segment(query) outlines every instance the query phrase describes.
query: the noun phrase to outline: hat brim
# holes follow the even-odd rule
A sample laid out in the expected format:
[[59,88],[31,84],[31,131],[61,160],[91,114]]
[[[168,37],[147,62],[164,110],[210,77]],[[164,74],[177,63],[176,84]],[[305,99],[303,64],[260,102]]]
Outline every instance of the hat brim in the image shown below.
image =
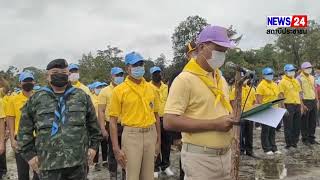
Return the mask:
[[135,60],[129,63],[131,65],[135,64],[141,61],[145,61],[140,59],[139,60]]
[[150,73],[152,74],[156,72],[161,72],[161,70],[155,70]]
[[301,67],[301,69],[304,69],[313,68],[313,66],[309,66],[305,67]]
[[30,76],[26,76],[28,77],[23,77],[25,78],[21,79],[21,82],[29,78],[32,78],[30,79],[34,80],[34,77]]
[[296,71],[298,69],[294,68],[293,69],[289,69],[285,71],[287,72],[292,71]]
[[113,72],[112,75],[116,75],[121,73],[125,73],[122,71],[115,71],[117,72]]
[[230,48],[235,48],[236,46],[237,45],[233,42],[232,41],[228,42],[223,42],[213,41],[209,41],[223,47]]

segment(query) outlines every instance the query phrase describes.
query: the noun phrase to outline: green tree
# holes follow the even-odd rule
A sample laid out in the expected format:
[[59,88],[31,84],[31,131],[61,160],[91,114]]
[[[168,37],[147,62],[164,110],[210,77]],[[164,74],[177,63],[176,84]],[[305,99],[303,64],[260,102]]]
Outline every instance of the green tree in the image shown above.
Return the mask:
[[24,71],[28,71],[32,72],[32,74],[34,75],[35,81],[38,83],[36,84],[45,85],[47,84],[46,79],[46,75],[44,70],[39,69],[35,67],[27,67],[22,70]]
[[144,61],[145,66],[144,64],[145,69],[145,73],[144,78],[148,81],[152,80],[151,79],[150,68],[154,66],[155,66],[155,62],[150,58],[149,58]]
[[302,55],[302,59],[310,61],[314,65],[320,65],[320,25],[318,24],[313,20],[312,19],[309,23],[307,35],[305,36],[304,45],[304,54]]
[[191,16],[187,17],[187,19],[179,23],[179,24],[175,29],[173,34],[171,38],[172,39],[173,47],[174,58],[173,59],[173,63],[180,67],[180,69],[182,68],[185,63],[186,57],[185,52],[185,48],[186,44],[192,42],[190,41],[195,41],[196,37],[203,28],[208,25],[207,21],[203,18],[199,16],[195,15],[197,16]]
[[112,67],[118,66],[124,68],[123,56],[119,55],[123,52],[117,47],[115,47],[107,46],[106,50],[99,50],[97,51],[97,55],[95,57],[90,53],[87,54],[89,55],[83,55],[81,60],[79,60],[81,81],[86,84],[91,83],[95,81],[105,81],[109,82],[111,78],[110,72]]

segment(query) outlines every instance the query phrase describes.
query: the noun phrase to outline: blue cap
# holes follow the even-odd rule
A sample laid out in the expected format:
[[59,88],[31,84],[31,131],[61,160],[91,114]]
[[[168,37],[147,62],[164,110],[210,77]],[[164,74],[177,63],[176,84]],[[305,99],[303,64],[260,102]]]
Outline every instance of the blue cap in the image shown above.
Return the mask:
[[140,61],[143,61],[144,60],[142,56],[138,53],[134,52],[130,52],[132,53],[128,53],[125,57],[125,64],[128,65],[132,65]]
[[101,86],[103,86],[105,85],[101,82],[96,82],[92,84],[93,89],[95,89]]
[[124,73],[123,69],[118,67],[113,67],[111,70],[111,75],[115,75],[120,73]]
[[79,65],[75,64],[70,64],[68,67],[69,70],[74,69],[80,70],[79,69]]
[[95,83],[90,83],[92,84],[88,84],[87,86],[91,91],[93,88],[93,84]]
[[272,68],[268,67],[267,67],[262,70],[262,74],[265,75],[273,74],[274,72]]
[[34,77],[32,73],[28,72],[22,72],[19,76],[19,82],[21,82],[28,78],[32,78],[34,81]]
[[286,64],[284,67],[284,71],[287,72],[296,70],[297,69],[293,66],[295,65],[290,64]]
[[102,86],[107,86],[108,84],[104,82],[101,82]]
[[161,71],[160,67],[155,66],[151,68],[150,69],[150,74],[152,74],[157,71],[160,71],[161,73]]

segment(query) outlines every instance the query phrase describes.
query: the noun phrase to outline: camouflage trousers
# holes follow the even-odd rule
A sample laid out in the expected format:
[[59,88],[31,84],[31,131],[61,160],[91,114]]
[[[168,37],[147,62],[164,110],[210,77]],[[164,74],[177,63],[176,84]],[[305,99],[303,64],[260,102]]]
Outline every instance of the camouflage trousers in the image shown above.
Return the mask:
[[86,180],[87,178],[87,165],[79,165],[81,166],[77,166],[68,168],[64,168],[55,170],[41,171],[40,174],[40,180]]

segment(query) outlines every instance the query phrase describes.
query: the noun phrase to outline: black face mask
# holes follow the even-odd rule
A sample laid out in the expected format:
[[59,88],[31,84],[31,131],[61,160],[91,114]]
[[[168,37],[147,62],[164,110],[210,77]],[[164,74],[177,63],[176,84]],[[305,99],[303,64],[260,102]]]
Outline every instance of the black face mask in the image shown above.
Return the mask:
[[67,74],[57,73],[58,74],[53,74],[49,77],[51,77],[51,81],[50,83],[54,86],[59,87],[63,87],[67,85],[68,83],[68,76]]
[[156,83],[160,83],[162,79],[161,75],[159,74],[153,74],[152,77],[152,81]]
[[31,92],[29,91],[33,90],[34,84],[32,83],[24,83],[26,84],[22,84],[22,89],[27,92]]

